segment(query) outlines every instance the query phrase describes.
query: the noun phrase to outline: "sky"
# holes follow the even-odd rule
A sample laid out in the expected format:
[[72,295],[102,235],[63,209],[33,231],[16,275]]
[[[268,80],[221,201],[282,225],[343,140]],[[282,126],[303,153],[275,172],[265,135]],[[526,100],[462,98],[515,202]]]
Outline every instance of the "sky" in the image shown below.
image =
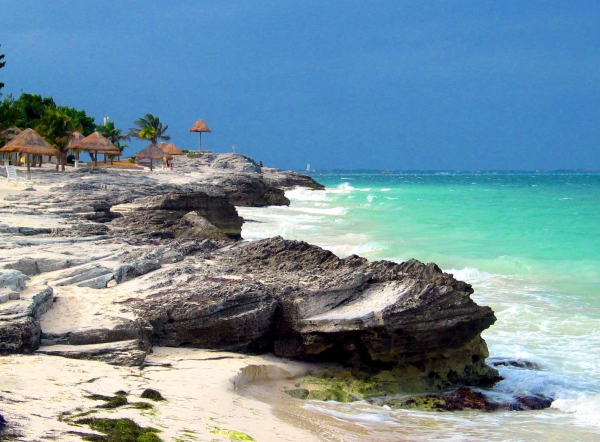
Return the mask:
[[[0,53],[5,53],[6,66],[0,72],[4,95],[24,92],[52,96],[57,104],[83,109],[100,124],[106,115],[125,131],[147,112],[159,117],[169,128],[170,140],[183,149],[198,148],[198,134],[188,132],[196,120],[203,119],[213,131],[202,136],[203,148],[215,152],[239,152],[275,168],[303,170],[309,162],[312,169],[459,170],[511,170],[600,169],[600,1],[483,0],[301,1],[277,0],[218,1],[0,0]],[[124,153],[131,155],[146,145],[134,140]]]

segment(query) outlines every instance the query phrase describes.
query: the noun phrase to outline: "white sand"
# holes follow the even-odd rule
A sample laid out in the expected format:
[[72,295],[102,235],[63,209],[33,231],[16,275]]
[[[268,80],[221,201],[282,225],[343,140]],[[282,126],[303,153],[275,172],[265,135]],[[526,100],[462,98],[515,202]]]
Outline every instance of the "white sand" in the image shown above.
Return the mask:
[[[241,431],[259,441],[308,441],[321,440],[314,426],[305,420],[291,419],[289,414],[279,412],[263,401],[268,401],[284,408],[302,408],[301,402],[289,398],[277,384],[260,382],[275,379],[289,379],[305,374],[313,365],[288,361],[269,356],[251,356],[203,350],[159,347],[145,360],[151,364],[170,364],[170,366],[118,367],[95,361],[76,360],[40,354],[0,356],[0,413],[10,422],[11,430],[23,435],[19,440],[34,441],[49,439],[64,441],[82,441],[69,431],[92,432],[90,428],[58,420],[61,414],[74,414],[92,410],[101,403],[85,398],[89,394],[113,395],[118,390],[129,392],[129,402],[143,401],[139,396],[146,387],[161,391],[167,402],[153,402],[155,409],[144,411],[125,406],[114,410],[99,410],[94,416],[115,418],[128,417],[143,425],[161,429],[160,437],[166,441],[183,441],[196,440],[213,441],[230,440],[229,436],[214,433],[215,429]],[[144,286],[144,277],[109,289],[97,290],[74,286],[56,287],[52,282],[61,271],[34,276],[28,283],[29,287],[49,281],[54,287],[57,301],[41,320],[42,331],[60,333],[73,329],[100,328],[103,324],[110,327],[111,320],[133,319],[133,315],[121,304],[115,303],[119,298],[139,296]],[[57,185],[57,176],[36,180],[36,170],[32,168],[34,190],[0,184],[0,200],[5,208],[0,211],[0,225],[7,227],[38,227],[49,228],[68,225],[67,221],[52,212],[51,204],[43,208],[44,214],[34,211],[25,198],[6,202],[5,197],[22,196],[30,192],[51,197],[50,188]],[[109,254],[106,259],[97,262],[110,267],[110,254],[119,248],[119,244],[108,241],[89,246],[69,243],[69,238],[38,239],[36,244],[26,244],[26,237],[12,248],[8,237],[6,248],[0,251],[0,261],[9,261],[27,256],[65,258],[84,258],[91,250],[96,256]],[[152,172],[152,177],[164,182],[184,183],[194,179],[194,174]],[[19,214],[12,213],[17,207]]]
[[[250,381],[255,373],[258,378],[294,377],[305,373],[311,365],[286,361],[268,356],[248,356],[230,353],[201,350],[157,347],[147,361],[153,363],[172,363],[172,367],[151,366],[146,368],[116,367],[99,362],[73,360],[60,357],[41,355],[15,355],[0,357],[0,410],[7,420],[17,423],[16,431],[24,435],[21,440],[36,441],[45,438],[55,438],[62,441],[81,441],[80,437],[66,433],[70,431],[92,432],[87,426],[75,426],[58,420],[59,414],[85,412],[102,403],[84,397],[90,394],[112,395],[120,389],[129,393],[129,402],[147,401],[156,405],[154,410],[142,411],[125,406],[114,410],[101,410],[93,416],[115,418],[129,417],[142,426],[150,426],[161,430],[160,436],[164,441],[187,440],[230,440],[227,436],[210,433],[214,428],[240,431],[249,435],[258,441],[313,441],[319,439],[309,431],[297,429],[273,413],[272,407],[267,404],[237,393],[236,389]],[[139,398],[144,388],[155,388],[166,398],[167,402],[155,402]],[[246,370],[250,375],[240,375],[240,370],[248,366],[254,366]]]

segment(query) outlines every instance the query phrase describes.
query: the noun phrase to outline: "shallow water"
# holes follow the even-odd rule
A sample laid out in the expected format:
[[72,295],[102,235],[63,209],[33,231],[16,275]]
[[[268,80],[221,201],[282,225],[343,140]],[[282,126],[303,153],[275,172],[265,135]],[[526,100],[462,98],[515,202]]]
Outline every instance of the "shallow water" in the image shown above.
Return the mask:
[[244,224],[243,237],[252,240],[277,234],[290,239],[299,239],[325,247],[342,256],[354,253],[372,259],[388,259],[399,262],[413,257],[425,262],[436,262],[441,268],[474,285],[474,300],[493,307],[498,320],[484,335],[492,357],[518,358],[536,362],[543,368],[539,371],[499,367],[504,379],[489,394],[518,393],[546,394],[555,398],[551,408],[545,411],[485,413],[476,412],[447,414],[389,410],[364,404],[307,403],[301,412],[324,418],[332,425],[342,427],[362,440],[600,440],[600,240],[600,174],[466,174],[446,175],[423,174],[418,175],[321,175],[314,177],[328,188],[324,191],[293,190],[285,194],[293,201],[290,207],[240,208],[239,212],[248,222]]

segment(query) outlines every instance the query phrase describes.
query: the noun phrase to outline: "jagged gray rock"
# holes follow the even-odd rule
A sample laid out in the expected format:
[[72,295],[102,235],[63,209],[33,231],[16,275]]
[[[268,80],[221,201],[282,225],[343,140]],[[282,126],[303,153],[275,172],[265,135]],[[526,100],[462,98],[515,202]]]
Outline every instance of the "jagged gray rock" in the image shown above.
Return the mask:
[[92,360],[105,362],[112,365],[127,366],[138,366],[142,364],[148,352],[140,349],[138,341],[134,340],[128,341],[123,341],[83,345],[56,345],[39,347],[37,353],[60,356],[76,359]]
[[[426,265],[414,260],[399,264],[383,261],[372,263],[356,256],[340,259],[330,252],[302,242],[273,238],[217,249],[204,255],[211,267],[204,267],[199,260],[194,272],[171,284],[165,283],[155,290],[145,290],[145,298],[132,299],[130,307],[136,310],[141,321],[147,321],[153,328],[151,339],[155,345],[179,346],[184,345],[232,351],[253,352],[273,351],[275,355],[313,361],[336,361],[363,370],[394,370],[406,373],[418,366],[420,380],[446,387],[464,383],[477,384],[497,379],[497,372],[484,363],[488,350],[479,334],[496,320],[489,307],[480,307],[471,300],[472,288],[440,270],[434,263]],[[153,280],[174,281],[174,270],[163,270],[152,276]]]
[[27,275],[18,270],[10,269],[0,270],[0,288],[6,288],[15,291],[20,292],[26,288],[26,281],[30,279]]
[[0,305],[0,352],[23,352],[27,353],[35,350],[39,347],[40,339],[40,332],[39,317],[51,307],[53,298],[53,289],[48,286],[32,289],[34,293],[26,294],[21,294],[20,299],[5,303]]
[[179,192],[173,192],[156,196],[140,198],[127,205],[116,206],[113,210],[121,210],[123,215],[110,223],[111,227],[120,228],[122,233],[135,233],[172,238],[176,236],[175,232],[181,232],[185,229],[185,225],[190,223],[193,218],[184,218],[189,212],[194,212],[196,217],[202,217],[221,231],[226,236],[233,239],[239,239],[241,235],[242,218],[238,216],[236,209],[226,198],[213,196],[198,191],[189,193]]

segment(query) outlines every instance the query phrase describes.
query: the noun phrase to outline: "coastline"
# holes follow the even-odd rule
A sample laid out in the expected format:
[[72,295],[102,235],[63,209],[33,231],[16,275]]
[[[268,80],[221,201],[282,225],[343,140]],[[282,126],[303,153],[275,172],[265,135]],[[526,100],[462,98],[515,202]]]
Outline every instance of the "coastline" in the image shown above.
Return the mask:
[[[51,438],[67,441],[81,441],[81,437],[71,432],[93,433],[88,427],[70,424],[58,419],[95,410],[94,417],[129,418],[144,427],[153,427],[160,430],[159,436],[165,440],[230,440],[226,435],[215,434],[216,429],[242,432],[258,441],[277,440],[318,441],[312,430],[291,424],[275,414],[272,405],[238,394],[234,381],[252,382],[252,377],[241,375],[243,368],[268,367],[285,376],[298,376],[313,368],[310,364],[288,361],[266,355],[256,356],[196,349],[155,347],[147,359],[147,364],[144,368],[109,366],[102,362],[77,360],[45,355],[9,355],[0,357],[0,384],[2,412],[7,420],[14,423],[9,430],[21,435],[18,440],[37,440]],[[120,390],[126,391],[130,402],[143,401],[139,396],[146,387],[158,390],[167,401],[162,402],[144,401],[153,404],[154,409],[140,410],[127,406],[112,410],[97,409],[98,402],[84,397],[92,394],[111,395]]]
[[[144,240],[136,239],[141,224],[134,224],[134,228],[125,222],[132,218],[136,220],[147,211],[159,215],[166,220],[171,220],[173,216],[164,217],[163,208],[166,200],[171,204],[174,199],[167,200],[161,195],[155,195],[144,189],[149,188],[146,173],[133,172],[139,174],[142,192],[131,196],[128,189],[134,181],[118,178],[129,184],[119,188],[110,182],[112,174],[95,176],[83,174],[79,183],[67,182],[57,189],[57,182],[64,176],[51,173],[52,182],[47,185],[39,185],[34,198],[20,199],[15,194],[29,195],[23,190],[8,190],[9,207],[5,207],[5,214],[19,211],[19,217],[6,216],[0,220],[4,222],[5,241],[9,238],[2,252],[5,268],[14,268],[14,259],[19,258],[21,251],[27,250],[27,268],[24,261],[18,263],[21,269],[39,269],[32,273],[28,286],[36,287],[48,284],[54,288],[54,306],[42,316],[42,352],[61,354],[85,359],[91,357],[111,363],[117,362],[130,364],[144,358],[152,364],[158,354],[169,362],[174,357],[171,353],[176,351],[189,352],[193,360],[198,356],[197,350],[191,350],[161,347],[160,340],[153,342],[156,354],[144,355],[148,350],[146,333],[135,326],[139,312],[132,308],[138,302],[160,295],[160,288],[166,287],[160,278],[170,278],[181,273],[181,277],[197,270],[207,281],[226,285],[234,281],[243,281],[244,275],[236,275],[231,268],[239,263],[233,254],[234,260],[219,263],[229,250],[252,250],[243,244],[234,246],[226,242],[219,246],[225,252],[213,254],[203,252],[201,242],[171,241],[167,235],[178,235],[178,230],[158,230],[145,232]],[[354,428],[362,422],[371,429],[381,418],[383,427],[392,425],[390,419],[382,415],[369,404],[364,404],[365,409],[370,408],[367,417],[356,414],[351,405],[341,405],[342,409],[348,408],[349,412],[340,414],[340,410],[330,409],[336,404],[302,402],[286,397],[283,389],[291,389],[290,383],[276,379],[265,383],[249,384],[242,387],[237,383],[238,392],[252,403],[260,401],[272,415],[260,414],[260,418],[250,423],[260,426],[261,419],[272,419],[268,416],[277,415],[282,428],[302,429],[306,434],[292,436],[292,440],[351,440],[355,437],[366,437],[362,430]],[[234,366],[218,365],[210,367],[228,373],[227,378],[220,378],[220,386],[227,391],[226,401],[234,401],[233,380],[242,367],[240,359],[253,365],[277,365],[294,376],[299,365],[305,367],[297,373],[305,372],[310,364],[293,362],[271,356],[247,357],[235,353]],[[228,173],[212,171],[204,175],[190,169],[180,174],[156,173],[151,176],[160,183],[162,191],[169,192],[174,182],[190,195],[198,191],[188,187],[190,182],[202,179],[206,182],[222,179]],[[142,347],[119,348],[116,344],[107,343],[112,354],[96,356],[84,347],[97,341],[98,337],[106,342],[109,335],[118,335],[120,340],[136,338]],[[291,253],[294,247],[308,248],[311,259],[319,257],[323,252],[309,245],[274,239],[263,244],[268,247],[280,244]],[[111,386],[101,391],[89,393],[109,395],[119,390],[127,391],[130,395],[130,402],[138,401],[140,386],[126,382],[124,387]],[[283,196],[283,192],[279,193],[265,187],[254,193],[243,193],[244,204],[252,205],[266,201],[260,195],[270,194]],[[232,196],[239,199],[243,196],[235,186],[225,184],[214,187],[206,187],[218,200],[224,192]],[[140,372],[169,372],[168,379],[161,378],[159,384],[153,388],[161,390],[161,385],[169,386],[172,381],[171,373],[176,375],[179,370],[165,367],[145,367]],[[122,267],[126,264],[136,272],[131,279],[117,281],[117,271],[105,269]],[[255,274],[256,282],[262,284],[267,274],[260,276],[259,269],[249,265],[253,259],[250,255],[240,271]],[[110,228],[121,234],[121,238],[105,234],[110,231],[96,232],[97,224],[88,220],[102,218]],[[154,417],[137,410],[124,409],[132,416],[140,416],[139,425],[149,425]],[[240,431],[260,440],[270,440],[266,433],[259,438],[246,429],[255,427],[247,426],[242,428],[216,427],[229,431]],[[216,361],[229,361],[230,353],[201,350],[211,354]],[[58,266],[66,259],[73,264],[82,263],[77,272]],[[174,336],[159,338],[166,339],[167,345],[189,345],[186,338],[172,341]],[[189,253],[191,245],[202,252],[191,260],[180,253]],[[69,201],[67,206],[60,189],[66,189],[75,199],[75,204]],[[116,224],[110,221],[112,211],[106,211],[106,206],[120,214]],[[206,273],[198,266],[201,262],[214,267],[211,273]],[[337,426],[341,421],[348,433],[341,439],[334,434],[344,430]],[[10,238],[11,233],[20,228],[30,229],[20,233],[21,237]],[[62,236],[73,230],[83,233],[83,237]],[[88,253],[84,240],[93,245],[96,255]],[[269,259],[277,259],[274,263],[281,272],[286,270],[279,265],[284,263],[275,256]],[[144,241],[150,241],[155,250],[148,254]],[[72,367],[89,363],[84,361],[71,360]],[[200,382],[198,387],[208,391],[212,385]],[[406,435],[408,439],[420,437],[415,427],[415,433]],[[33,356],[49,362],[54,356],[40,356]],[[349,287],[360,287],[364,280],[362,275],[358,286],[353,281]],[[46,267],[51,264],[55,270],[40,270],[42,264]],[[124,374],[140,369],[123,367]],[[86,192],[82,200],[73,190]],[[237,422],[238,418],[234,416],[231,420],[223,420],[227,424]],[[185,429],[180,424],[173,424],[182,433]],[[331,268],[347,264],[335,264],[335,259]],[[161,415],[164,405],[157,406]],[[128,379],[135,375],[127,374],[123,378]],[[358,261],[352,265],[367,265]],[[307,270],[312,270],[313,264],[308,264]],[[462,290],[467,287],[459,284],[458,289]],[[162,267],[158,272],[153,277],[153,271]],[[170,437],[171,433],[164,432],[164,437]],[[324,254],[325,259],[332,259],[330,255]],[[188,290],[196,290],[195,286],[189,286]],[[312,288],[323,289],[318,284]],[[153,323],[152,327],[157,331],[157,325]],[[169,391],[161,391],[166,397]],[[291,263],[296,260],[291,254]],[[50,203],[44,207],[45,199]],[[263,252],[255,250],[261,257]],[[199,410],[200,415],[208,411]],[[438,272],[432,267],[433,275]],[[449,279],[446,283],[456,284]],[[158,302],[155,307],[162,308]],[[161,243],[168,244],[166,249]],[[202,234],[202,230],[193,230]],[[57,374],[51,378],[57,380]],[[120,409],[115,415],[121,415]],[[251,182],[245,181],[247,187]],[[12,416],[5,414],[8,419]],[[83,222],[81,214],[85,217]],[[354,418],[358,423],[352,422]]]
[[[530,361],[538,368],[533,370],[499,365],[500,374],[507,379],[487,393],[500,396],[517,392],[545,393],[555,399],[550,409],[527,413],[520,418],[514,414],[473,414],[461,424],[462,412],[454,413],[456,420],[446,419],[446,430],[459,439],[476,425],[486,430],[486,438],[494,440],[529,440],[534,433],[552,439],[596,440],[598,434],[599,386],[597,379],[597,332],[599,323],[597,289],[597,253],[588,246],[599,239],[594,226],[597,210],[592,204],[600,189],[598,175],[503,175],[482,173],[468,176],[402,175],[374,176],[344,174],[321,179],[328,189],[319,196],[301,191],[286,193],[292,202],[291,208],[267,208],[259,214],[258,209],[244,208],[241,213],[259,222],[250,225],[252,238],[261,238],[263,232],[274,231],[287,237],[316,243],[342,256],[357,253],[372,259],[404,260],[408,255],[445,263],[444,270],[474,286],[473,299],[483,305],[491,305],[499,322],[482,334],[489,346],[493,363],[509,357]],[[408,423],[407,416],[380,410],[383,417]],[[458,224],[441,225],[446,216],[440,207],[446,208]],[[329,408],[331,413],[352,409],[352,405]],[[551,212],[557,216],[531,217],[527,214],[545,214]],[[418,425],[428,429],[427,420],[423,418]],[[482,237],[486,238],[485,247],[479,247]],[[514,228],[516,218],[523,227]],[[429,438],[441,437],[433,432]]]

